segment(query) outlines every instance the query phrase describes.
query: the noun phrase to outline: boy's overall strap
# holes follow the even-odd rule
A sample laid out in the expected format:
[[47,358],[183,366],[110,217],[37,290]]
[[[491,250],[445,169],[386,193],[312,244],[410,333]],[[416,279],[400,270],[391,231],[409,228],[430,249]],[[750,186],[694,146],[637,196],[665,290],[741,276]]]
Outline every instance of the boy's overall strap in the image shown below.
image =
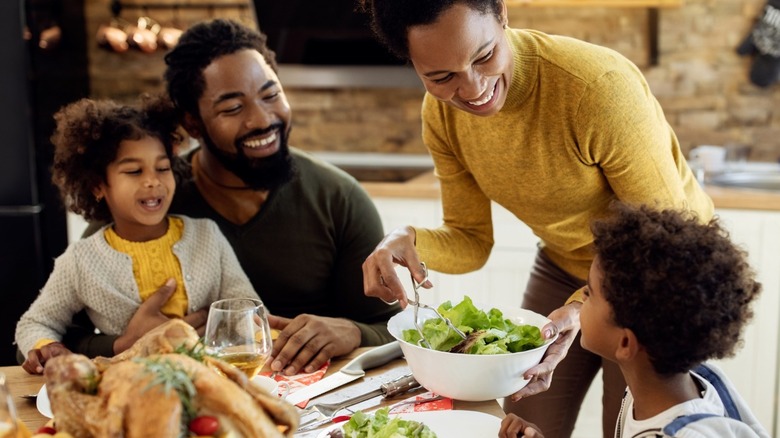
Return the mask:
[[672,437],[676,436],[677,432],[689,424],[702,419],[712,417],[716,417],[719,415],[708,413],[702,413],[696,414],[684,415],[676,418],[671,422],[664,427],[663,430],[664,436],[668,436]]
[[726,416],[737,420],[742,421],[741,416],[723,380],[710,368],[704,364],[702,364],[693,369],[693,371],[703,377],[711,383],[716,390],[726,410]]

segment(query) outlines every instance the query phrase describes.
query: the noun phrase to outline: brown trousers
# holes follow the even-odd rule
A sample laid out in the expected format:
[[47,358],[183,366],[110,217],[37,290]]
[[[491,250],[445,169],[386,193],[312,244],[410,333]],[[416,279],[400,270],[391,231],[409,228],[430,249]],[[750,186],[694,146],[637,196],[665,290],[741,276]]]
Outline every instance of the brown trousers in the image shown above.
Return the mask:
[[[571,436],[581,405],[589,387],[599,369],[603,369],[602,421],[604,438],[612,438],[626,384],[617,365],[601,357],[582,348],[578,334],[567,355],[556,367],[550,389],[545,392],[523,399],[516,403],[507,397],[504,401],[504,412],[513,413],[539,426],[546,438],[567,438]],[[560,307],[574,291],[585,285],[585,282],[567,273],[558,267],[540,250],[536,258],[524,296],[523,307],[545,315]]]

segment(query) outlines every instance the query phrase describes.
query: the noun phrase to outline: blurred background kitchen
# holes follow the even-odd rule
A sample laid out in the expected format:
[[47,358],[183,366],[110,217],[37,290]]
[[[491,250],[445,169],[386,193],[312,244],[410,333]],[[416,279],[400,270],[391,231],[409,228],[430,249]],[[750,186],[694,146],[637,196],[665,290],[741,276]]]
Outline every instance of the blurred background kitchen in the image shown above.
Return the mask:
[[[165,47],[149,47],[144,40],[122,52],[111,47],[108,29],[134,24],[148,30],[182,30],[196,21],[219,17],[232,18],[265,31],[281,65],[280,77],[294,113],[291,144],[355,170],[377,203],[387,230],[407,222],[434,226],[440,219],[436,185],[428,172],[431,164],[420,138],[420,107],[424,89],[409,67],[399,63],[372,39],[365,15],[354,12],[354,0],[3,0],[0,4],[2,66],[0,72],[2,155],[0,162],[0,225],[6,234],[0,253],[4,301],[0,316],[0,362],[13,364],[12,333],[19,315],[28,307],[50,272],[53,260],[68,244],[67,218],[49,181],[51,116],[60,106],[82,97],[133,100],[139,93],[162,91]],[[736,51],[762,13],[766,0],[508,0],[511,27],[527,27],[570,36],[613,48],[640,66],[673,126],[686,154],[697,145],[738,145],[744,160],[776,164],[780,158],[780,88],[772,77],[768,86],[757,86],[749,77],[754,55],[742,56]],[[735,238],[745,244],[766,288],[754,324],[746,333],[746,347],[732,369],[740,374],[737,384],[766,427],[780,436],[778,421],[778,320],[780,301],[780,192],[751,197],[713,192],[719,213],[731,224]],[[535,248],[535,238],[495,206],[497,244],[488,266],[479,273],[455,279],[441,276],[435,300],[482,293],[483,300],[518,301]],[[581,430],[599,431],[598,414],[586,415],[577,436],[591,436]],[[406,180],[419,173],[415,187],[388,180]],[[389,166],[408,173],[387,173]],[[71,228],[71,239],[81,231]],[[140,24],[139,17],[152,18]]]

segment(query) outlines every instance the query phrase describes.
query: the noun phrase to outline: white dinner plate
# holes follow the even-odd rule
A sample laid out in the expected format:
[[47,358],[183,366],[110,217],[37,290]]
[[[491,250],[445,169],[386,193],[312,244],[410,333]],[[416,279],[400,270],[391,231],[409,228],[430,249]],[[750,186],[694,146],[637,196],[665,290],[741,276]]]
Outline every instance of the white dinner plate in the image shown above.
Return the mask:
[[[500,429],[501,420],[495,416],[480,412],[472,411],[449,411],[430,411],[398,414],[393,416],[397,416],[407,420],[417,421],[425,424],[440,438],[456,437],[461,436],[476,437],[497,436]],[[321,432],[316,438],[328,438],[328,433],[342,427],[344,423],[332,425]]]
[[45,383],[39,391],[36,400],[36,406],[39,412],[43,415],[48,418],[53,418],[53,414],[51,410],[50,402],[47,393]]

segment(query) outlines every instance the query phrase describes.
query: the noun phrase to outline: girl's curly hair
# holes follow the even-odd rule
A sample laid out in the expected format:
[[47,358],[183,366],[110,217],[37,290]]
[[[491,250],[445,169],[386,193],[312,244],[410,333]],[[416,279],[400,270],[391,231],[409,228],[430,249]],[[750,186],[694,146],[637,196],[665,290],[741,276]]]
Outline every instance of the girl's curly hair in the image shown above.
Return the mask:
[[663,211],[644,206],[635,207],[617,203],[612,207],[614,214],[592,225],[595,249],[603,274],[602,293],[612,307],[613,319],[618,326],[631,329],[647,351],[655,371],[663,375],[686,372],[705,360],[732,356],[740,339],[742,326],[753,316],[750,304],[762,290],[746,260],[747,254],[734,244],[716,218],[703,225],[693,213],[669,209]]
[[409,60],[408,34],[409,28],[420,25],[426,25],[434,23],[444,11],[457,4],[464,4],[470,8],[485,14],[492,14],[500,21],[503,6],[499,0],[358,0],[360,8],[371,15],[371,27],[380,40],[398,57],[405,60]]
[[96,200],[94,193],[101,183],[106,183],[106,167],[115,160],[121,142],[125,140],[138,140],[150,136],[161,141],[169,158],[174,161],[174,149],[183,138],[178,131],[179,117],[170,100],[161,96],[143,96],[138,106],[121,105],[109,100],[82,99],[64,107],[55,114],[56,128],[51,139],[55,147],[51,181],[58,187],[65,207],[91,221],[111,221],[111,214],[106,203]]

